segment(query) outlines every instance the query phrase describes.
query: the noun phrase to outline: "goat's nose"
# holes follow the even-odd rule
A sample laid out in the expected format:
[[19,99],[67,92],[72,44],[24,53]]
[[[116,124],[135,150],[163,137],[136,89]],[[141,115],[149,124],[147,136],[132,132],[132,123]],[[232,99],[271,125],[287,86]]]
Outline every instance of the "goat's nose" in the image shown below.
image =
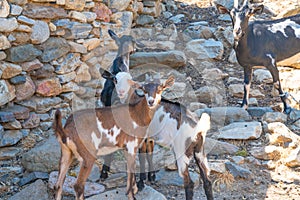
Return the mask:
[[154,100],[152,99],[148,101],[148,102],[151,107],[154,103]]
[[122,95],[125,93],[125,90],[119,90],[119,94]]

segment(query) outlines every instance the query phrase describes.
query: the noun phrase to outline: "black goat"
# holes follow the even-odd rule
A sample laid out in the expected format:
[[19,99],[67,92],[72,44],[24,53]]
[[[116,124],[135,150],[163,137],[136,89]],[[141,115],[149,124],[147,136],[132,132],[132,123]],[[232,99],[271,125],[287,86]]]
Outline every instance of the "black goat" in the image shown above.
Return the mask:
[[242,6],[238,9],[238,1],[235,0],[233,9],[229,11],[228,9],[221,5],[217,4],[216,6],[220,14],[230,14],[233,26],[234,44],[234,49],[239,63],[244,69],[244,95],[242,105],[246,110],[248,107],[250,86],[252,78],[252,70],[253,66],[264,66],[271,72],[275,88],[279,91],[279,94],[284,105],[284,113],[291,113],[291,108],[288,103],[287,94],[283,92],[279,77],[279,72],[277,68],[277,64],[291,65],[291,63],[286,62],[293,57],[299,57],[300,49],[300,15],[293,16],[275,20],[249,22],[249,18],[253,15],[262,13],[264,6],[257,4],[248,5],[248,1],[245,0]]

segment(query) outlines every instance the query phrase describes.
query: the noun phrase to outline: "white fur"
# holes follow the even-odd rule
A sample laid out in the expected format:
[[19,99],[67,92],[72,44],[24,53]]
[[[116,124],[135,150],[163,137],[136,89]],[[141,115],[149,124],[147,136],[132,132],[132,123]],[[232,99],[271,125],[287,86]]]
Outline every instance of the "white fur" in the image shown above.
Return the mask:
[[[121,130],[119,127],[118,129],[116,125],[114,125],[114,127],[108,130],[109,129],[104,129],[102,125],[102,121],[101,123],[97,118],[97,123],[98,129],[101,134],[103,134],[108,138],[109,142],[115,145],[117,144],[116,137],[120,134]],[[108,133],[111,132],[112,132],[112,135]]]
[[288,26],[292,28],[293,29],[295,34],[297,38],[300,38],[300,25],[290,19],[289,19],[285,20],[285,21],[273,24],[269,27],[268,26],[268,30],[274,33],[276,33],[278,31],[282,33],[286,37],[288,37],[285,32],[285,30]]
[[138,126],[138,124],[134,121],[132,121],[133,127],[135,130]]
[[127,150],[130,155],[134,155],[134,151],[136,147],[137,149],[138,143],[138,139],[137,138],[133,141],[127,142],[126,146]]
[[[131,86],[129,85],[128,80],[132,80],[132,76],[127,72],[120,72],[116,74],[116,76],[117,84],[115,85],[116,91],[121,101],[121,103],[124,103],[127,98],[128,94],[129,91]],[[124,96],[121,96],[121,91],[124,91]]]
[[99,147],[99,143],[100,144],[102,140],[101,135],[99,139],[96,134],[94,133],[96,132],[92,132],[91,137],[92,137],[92,141],[96,149],[100,148]]
[[271,54],[266,54],[266,56],[270,58],[272,63],[273,67],[275,67],[275,60],[272,56]]

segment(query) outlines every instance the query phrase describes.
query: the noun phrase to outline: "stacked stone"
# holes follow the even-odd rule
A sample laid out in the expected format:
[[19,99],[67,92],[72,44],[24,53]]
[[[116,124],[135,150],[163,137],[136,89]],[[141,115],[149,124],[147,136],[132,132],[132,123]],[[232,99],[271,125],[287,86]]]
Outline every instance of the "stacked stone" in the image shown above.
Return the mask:
[[142,10],[141,15],[138,16],[136,22],[137,25],[143,26],[149,24],[153,24],[154,22],[155,17],[158,17],[161,13],[162,7],[161,0],[143,0],[143,6],[144,6]]
[[[63,107],[67,113],[71,107],[72,100],[78,97],[84,101],[96,97],[98,98],[102,84],[102,79],[98,68],[108,68],[116,55],[117,46],[110,38],[107,31],[112,28],[118,35],[129,34],[134,20],[142,12],[144,7],[143,2],[134,0],[110,0],[106,1],[78,0],[35,0],[31,1],[23,0],[3,0],[0,12],[0,128],[0,160],[12,158],[20,151],[11,146],[16,144],[34,129],[39,128],[45,131],[50,129],[53,119],[52,109]],[[159,12],[153,12],[153,16],[157,16]]]

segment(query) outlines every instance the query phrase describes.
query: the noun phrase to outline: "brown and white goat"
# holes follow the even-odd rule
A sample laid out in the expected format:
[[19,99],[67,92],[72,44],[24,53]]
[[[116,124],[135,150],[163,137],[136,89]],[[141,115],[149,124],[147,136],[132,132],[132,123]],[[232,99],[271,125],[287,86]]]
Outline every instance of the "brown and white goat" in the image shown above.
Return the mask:
[[[147,86],[145,86],[146,91],[151,91],[152,97],[147,98],[158,104],[148,128],[147,133],[148,137],[155,139],[155,142],[163,146],[171,148],[174,152],[178,168],[179,175],[183,177],[186,197],[187,200],[193,200],[193,192],[194,184],[189,175],[188,167],[191,160],[194,157],[199,168],[201,177],[203,181],[203,186],[208,200],[213,200],[212,184],[209,178],[209,167],[207,162],[207,158],[204,152],[204,145],[206,134],[210,127],[210,118],[208,114],[204,113],[202,114],[200,120],[196,117],[184,106],[179,103],[169,101],[160,97],[161,92],[157,91],[158,87],[147,88]],[[155,84],[160,86],[160,81],[157,77],[152,79]],[[145,160],[146,149],[141,148],[140,155],[144,155]],[[144,170],[145,166],[144,161],[140,163],[142,173]],[[140,188],[144,183],[140,180]],[[160,103],[155,101],[155,99],[160,99]],[[151,159],[149,163],[152,166],[152,159]]]
[[[151,120],[152,114],[152,110],[156,108],[157,101],[153,102],[153,98],[156,94],[151,93],[153,86],[158,94],[157,97],[159,97],[163,90],[173,85],[175,78],[171,76],[164,84],[159,85],[151,83],[141,86],[137,83],[127,78],[129,85],[136,90],[131,89],[129,92],[129,105],[120,105],[113,107],[109,107],[93,109],[87,109],[75,112],[68,118],[64,127],[62,126],[60,110],[56,110],[54,126],[57,138],[61,146],[61,155],[58,180],[55,186],[56,190],[56,200],[61,200],[62,196],[62,188],[65,177],[73,158],[76,157],[80,162],[80,171],[74,186],[76,196],[76,200],[84,200],[84,186],[97,156],[111,153],[119,149],[125,149],[127,160],[127,194],[129,200],[135,199],[134,195],[137,191],[137,189],[134,172],[135,172],[135,157],[139,147],[146,136],[146,131]],[[121,81],[117,78],[127,77],[121,74],[118,76],[111,75],[117,85]]]

